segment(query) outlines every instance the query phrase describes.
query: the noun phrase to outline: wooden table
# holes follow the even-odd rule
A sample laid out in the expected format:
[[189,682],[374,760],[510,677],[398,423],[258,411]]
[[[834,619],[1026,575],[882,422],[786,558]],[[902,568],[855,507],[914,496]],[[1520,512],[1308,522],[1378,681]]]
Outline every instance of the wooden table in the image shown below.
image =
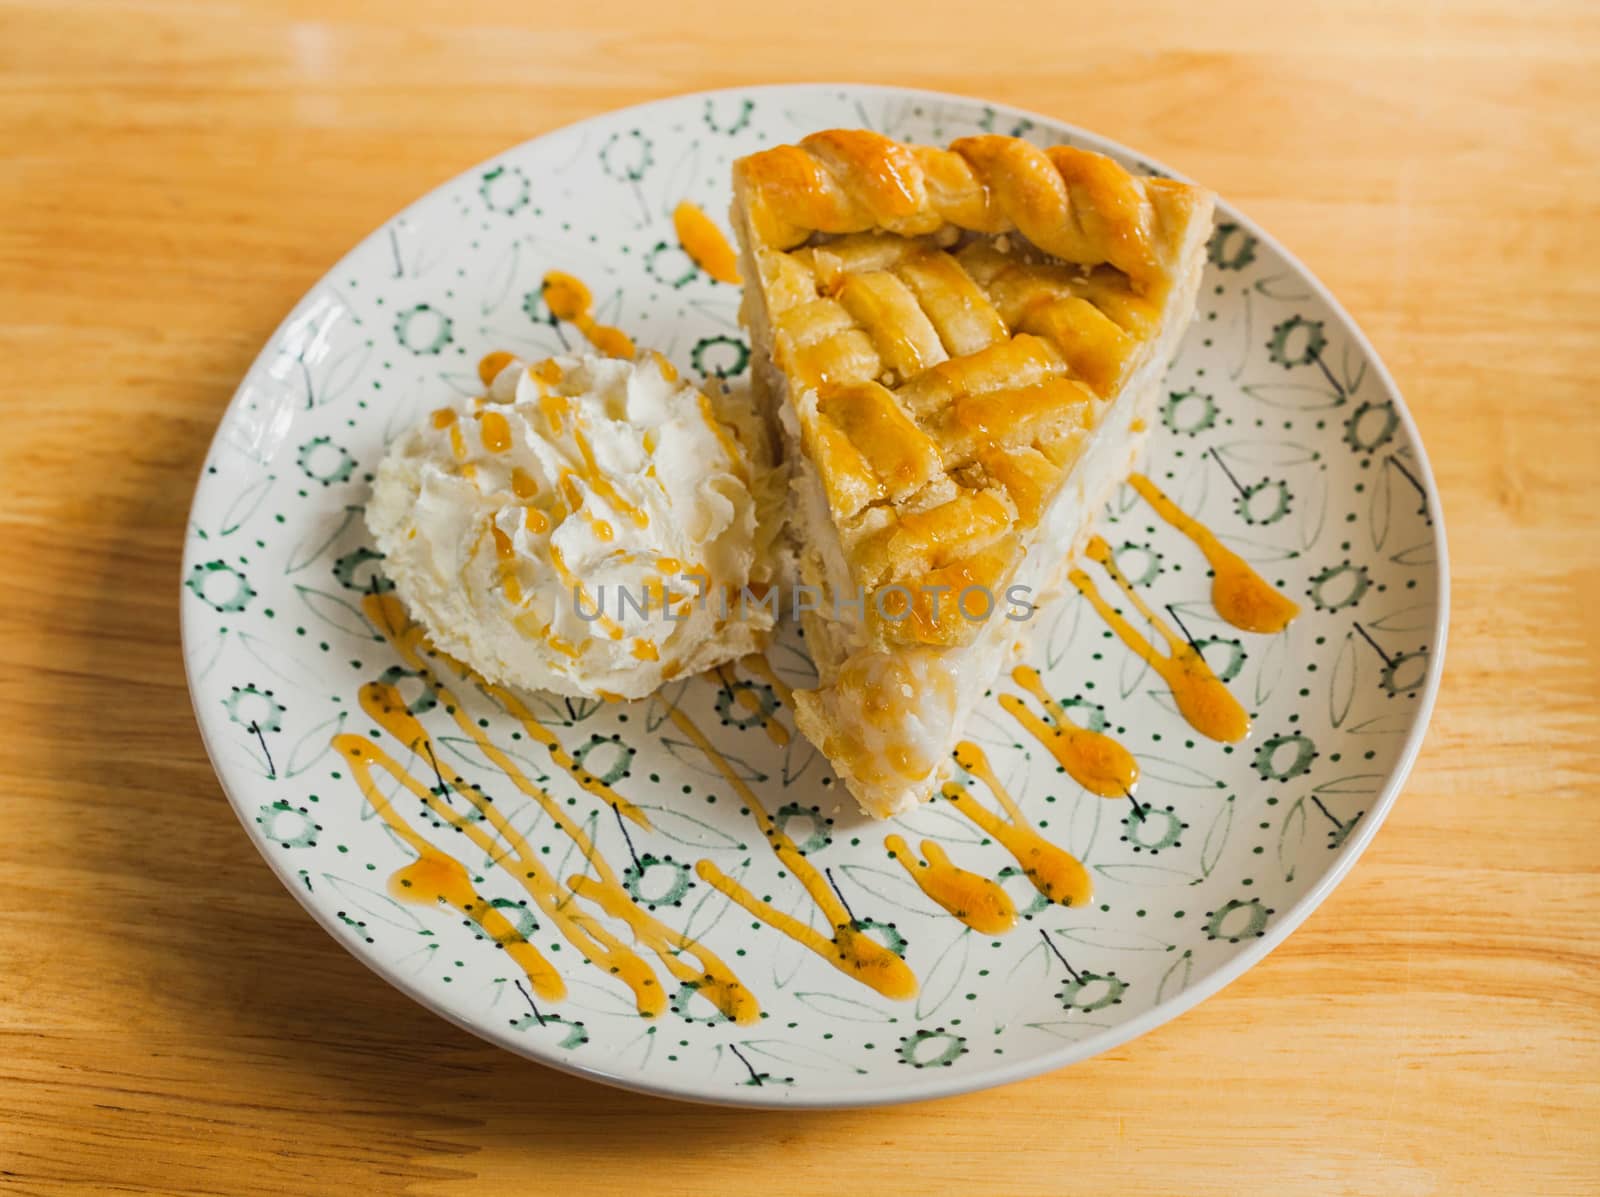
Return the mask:
[[[13,0],[0,10],[0,346],[4,349],[0,620],[0,1191],[264,1192],[747,1191],[1512,1194],[1600,1192],[1600,624],[1591,618],[1600,588],[1600,402],[1593,377],[1600,313],[1600,9],[1589,0],[1346,4],[1312,12],[1284,2],[1089,6],[1046,26],[1037,2],[816,0],[779,18],[750,3],[386,3]],[[206,444],[238,377],[294,300],[349,246],[408,200],[497,149],[586,115],[681,90],[821,76],[913,84],[988,96],[1062,116],[1144,149],[1213,185],[1276,232],[1344,299],[1391,365],[1426,436],[1451,528],[1455,607],[1444,690],[1419,766],[1391,819],[1352,876],[1281,950],[1218,997],[1155,1033],[1082,1066],[996,1091],[911,1108],[813,1115],[719,1111],[618,1094],[491,1050],[388,989],[314,926],[255,855],[208,768],[188,705],[178,649],[178,566],[186,506]]]

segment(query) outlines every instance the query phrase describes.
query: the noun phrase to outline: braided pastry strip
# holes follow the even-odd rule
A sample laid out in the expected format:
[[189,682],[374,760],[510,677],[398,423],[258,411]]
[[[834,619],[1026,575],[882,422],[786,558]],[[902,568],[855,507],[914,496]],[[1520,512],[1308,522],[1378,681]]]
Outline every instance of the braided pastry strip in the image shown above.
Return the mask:
[[947,149],[907,145],[866,130],[828,130],[742,159],[735,164],[735,186],[743,191],[756,235],[769,248],[786,251],[803,243],[815,232],[841,234],[881,229],[907,236],[929,235],[947,224],[988,235],[1016,231],[1047,254],[1083,266],[1111,265],[1138,281],[1150,280],[1161,272],[1151,188],[1184,188],[1182,184],[1135,177],[1104,155],[1060,145],[1043,150],[1020,139],[995,134],[960,138]]

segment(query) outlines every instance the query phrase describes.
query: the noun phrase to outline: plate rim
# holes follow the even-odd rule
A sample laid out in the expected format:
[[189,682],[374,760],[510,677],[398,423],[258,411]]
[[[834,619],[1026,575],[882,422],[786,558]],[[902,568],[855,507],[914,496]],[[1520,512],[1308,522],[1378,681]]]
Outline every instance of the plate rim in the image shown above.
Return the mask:
[[448,187],[469,180],[507,154],[614,118],[688,100],[800,92],[837,92],[982,105],[1003,116],[1061,129],[1080,142],[1120,153],[1182,181],[1189,177],[1122,143],[1047,114],[957,92],[861,82],[800,82],[738,86],[678,93],[590,115],[511,145],[439,182],[381,222],[320,275],[277,324],[240,378],[201,460],[184,527],[184,547],[177,589],[186,691],[211,769],[247,838],[283,886],[334,942],[386,983],[432,1014],[503,1051],[586,1080],[635,1093],[724,1108],[812,1110],[859,1109],[932,1100],[1008,1085],[1067,1067],[1124,1045],[1183,1015],[1252,969],[1302,925],[1350,872],[1390,813],[1415,764],[1433,716],[1445,660],[1450,608],[1450,576],[1447,537],[1439,488],[1415,419],[1389,368],[1365,332],[1320,278],[1270,233],[1219,193],[1217,209],[1279,254],[1341,322],[1394,399],[1398,418],[1412,445],[1434,530],[1436,606],[1428,666],[1413,722],[1375,803],[1315,883],[1266,929],[1264,936],[1178,993],[1119,1025],[1025,1059],[922,1084],[892,1083],[841,1096],[837,1091],[766,1092],[756,1089],[715,1096],[700,1086],[648,1080],[573,1061],[536,1042],[507,1039],[432,1001],[381,957],[361,952],[301,890],[287,864],[278,862],[253,832],[241,797],[230,783],[213,742],[220,732],[200,709],[190,650],[195,633],[181,583],[195,563],[198,542],[190,535],[209,460],[242,399],[244,382],[266,361],[282,330],[310,304],[322,284],[379,238],[389,226]]

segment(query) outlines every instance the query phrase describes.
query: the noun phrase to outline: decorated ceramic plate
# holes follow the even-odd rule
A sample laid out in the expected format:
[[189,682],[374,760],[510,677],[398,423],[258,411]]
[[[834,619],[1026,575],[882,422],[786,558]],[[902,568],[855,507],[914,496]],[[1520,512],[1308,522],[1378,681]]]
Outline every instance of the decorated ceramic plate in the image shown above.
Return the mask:
[[[1220,206],[1197,314],[1168,381],[1143,472],[1302,610],[1275,636],[1237,631],[1212,609],[1206,559],[1195,541],[1125,487],[1101,519],[1137,634],[1153,639],[1175,624],[1252,718],[1247,741],[1219,744],[1190,730],[1150,660],[1078,593],[1037,617],[1021,669],[1000,679],[967,734],[988,765],[959,773],[956,791],[886,825],[866,818],[793,725],[783,695],[814,676],[798,639],[782,638],[759,664],[676,681],[649,699],[626,704],[495,693],[394,629],[392,590],[361,517],[375,468],[391,438],[434,407],[481,390],[476,365],[492,349],[538,358],[581,343],[580,331],[547,305],[543,278],[559,270],[588,284],[595,320],[624,331],[709,387],[746,388],[751,354],[737,320],[739,288],[713,277],[706,247],[681,245],[672,214],[685,199],[721,218],[734,158],[826,127],[857,126],[928,144],[984,130],[1097,149],[1146,174],[1161,167],[1069,125],[970,99],[893,89],[818,84],[684,96],[606,115],[513,148],[426,195],[362,242],[305,296],[260,354],[224,415],[193,501],[181,596],[189,684],[210,757],[245,828],[286,885],[326,930],[389,982],[462,1027],[538,1062],[639,1090],[721,1103],[823,1107],[913,1100],[1003,1083],[1089,1057],[1171,1019],[1259,961],[1330,892],[1377,830],[1416,755],[1442,667],[1447,594],[1444,539],[1430,470],[1403,402],[1368,342],[1320,284],[1244,216]],[[1053,728],[1113,738],[1138,761],[1137,795],[1107,799],[1082,787],[1048,748]],[[1052,904],[1012,853],[1038,841],[1082,861],[1095,891],[1088,904]],[[839,962],[841,927],[899,958],[876,988]],[[374,722],[359,695],[372,682],[397,688],[410,723]],[[425,865],[452,881],[419,903],[405,882]],[[985,897],[981,911],[950,896],[961,884]]]

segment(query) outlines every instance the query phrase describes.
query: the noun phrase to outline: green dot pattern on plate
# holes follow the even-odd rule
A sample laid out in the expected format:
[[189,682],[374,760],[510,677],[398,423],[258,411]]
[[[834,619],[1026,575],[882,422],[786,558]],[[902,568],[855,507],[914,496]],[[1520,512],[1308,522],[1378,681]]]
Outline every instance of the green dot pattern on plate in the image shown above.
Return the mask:
[[[247,832],[340,942],[420,1001],[512,1051],[628,1084],[731,1103],[866,1102],[952,1091],[1100,1052],[1285,934],[1288,913],[1345,865],[1382,816],[1437,669],[1440,543],[1423,461],[1403,405],[1350,323],[1268,238],[1231,210],[1219,209],[1194,322],[1153,402],[1143,472],[1302,609],[1284,634],[1245,633],[1216,617],[1205,557],[1127,487],[1110,496],[1099,529],[1152,611],[1173,612],[1255,726],[1242,744],[1214,744],[1186,725],[1161,678],[1073,592],[1022,625],[1025,660],[1075,724],[1117,739],[1140,765],[1133,801],[1088,793],[997,699],[1016,694],[1048,725],[1050,714],[1003,676],[969,723],[1025,824],[1085,865],[1095,896],[1082,907],[1049,902],[998,836],[940,800],[881,825],[861,817],[768,679],[742,667],[676,681],[639,703],[519,695],[537,728],[434,652],[408,665],[375,612],[394,593],[361,515],[385,446],[433,409],[482,395],[478,358],[500,348],[533,360],[585,345],[544,303],[540,279],[561,269],[590,285],[597,319],[662,353],[700,386],[748,403],[757,367],[738,319],[739,289],[707,277],[678,246],[670,213],[688,199],[722,223],[732,160],[823,128],[864,126],[926,145],[986,131],[1103,149],[1095,137],[995,105],[891,90],[796,87],[687,96],[608,115],[498,154],[405,208],[306,294],[245,376],[202,467],[179,580],[186,664],[206,745]],[[1008,931],[975,932],[936,903],[883,844],[890,833],[999,888],[1016,912]],[[414,786],[376,769],[374,793],[427,845],[457,862],[471,914],[390,885],[420,854],[364,796],[339,738],[383,753]],[[908,969],[916,989],[902,1000],[882,996],[831,953],[852,935],[877,946],[876,967]],[[603,963],[613,942],[640,958],[655,980],[655,1015],[642,1017],[628,983]],[[803,639],[786,628],[766,656],[787,687],[812,685]],[[709,957],[746,987],[759,1012],[740,1024],[717,1007]],[[393,689],[422,736],[395,737],[371,720],[376,684]],[[530,980],[519,944],[537,951],[560,981],[560,993]],[[1087,563],[1084,568],[1161,650],[1161,636]],[[628,920],[578,895],[608,877]],[[531,898],[512,866],[554,886],[548,908]],[[1009,821],[997,796],[956,770],[981,806]],[[760,919],[711,881],[723,878],[765,906]],[[710,740],[725,768],[679,727],[673,705]],[[816,950],[772,927],[792,918]]]

